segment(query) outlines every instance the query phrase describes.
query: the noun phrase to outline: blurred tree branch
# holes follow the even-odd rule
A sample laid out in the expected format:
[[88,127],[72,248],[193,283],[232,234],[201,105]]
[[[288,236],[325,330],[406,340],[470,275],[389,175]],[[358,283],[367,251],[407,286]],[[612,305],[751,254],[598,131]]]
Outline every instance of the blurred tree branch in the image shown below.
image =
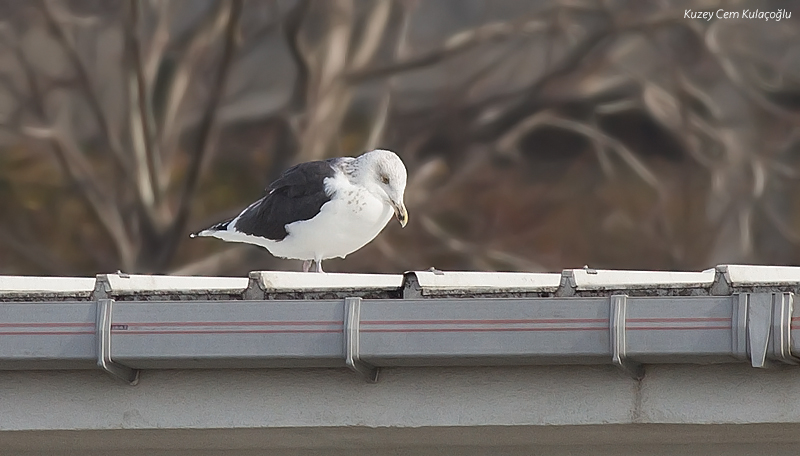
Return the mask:
[[78,80],[95,121],[103,134],[107,144],[123,174],[129,176],[132,167],[124,154],[119,140],[111,128],[103,111],[87,70],[74,46],[70,41],[64,28],[56,19],[47,0],[37,0],[42,12],[51,31],[64,51],[78,76]]
[[505,39],[522,33],[529,34],[545,30],[546,26],[540,18],[526,19],[509,23],[500,22],[487,24],[473,29],[460,32],[453,35],[446,40],[441,47],[419,55],[402,58],[388,65],[371,68],[361,68],[357,67],[347,75],[349,81],[353,83],[364,82],[426,67],[437,64],[445,60],[474,48],[479,45]]
[[[410,0],[318,0],[276,1],[230,0],[207,3],[130,0],[121,3],[39,0],[10,4],[0,23],[0,210],[16,216],[0,220],[0,230],[22,245],[0,243],[0,258],[12,258],[29,271],[96,273],[98,267],[131,271],[240,273],[257,264],[247,250],[204,241],[184,242],[189,228],[235,213],[288,164],[383,147],[398,150],[411,172],[406,197],[413,221],[404,231],[390,226],[380,239],[346,261],[346,269],[377,271],[430,267],[541,270],[588,264],[599,266],[702,268],[719,261],[800,262],[800,217],[794,217],[800,186],[800,112],[797,61],[800,33],[790,22],[684,20],[685,3],[671,0],[628,7],[614,2],[574,1],[500,3],[487,0],[473,8]],[[45,245],[53,251],[45,263],[35,258]],[[754,5],[754,0],[735,0],[737,7]]]
[[190,212],[190,206],[198,184],[201,171],[218,133],[216,122],[218,114],[218,108],[221,102],[232,63],[236,45],[236,33],[243,6],[242,0],[231,0],[229,9],[225,13],[224,45],[217,71],[212,84],[212,90],[199,126],[199,133],[191,149],[189,169],[185,178],[176,216],[165,239],[159,263],[164,265],[172,256],[176,248],[180,237],[184,235]]

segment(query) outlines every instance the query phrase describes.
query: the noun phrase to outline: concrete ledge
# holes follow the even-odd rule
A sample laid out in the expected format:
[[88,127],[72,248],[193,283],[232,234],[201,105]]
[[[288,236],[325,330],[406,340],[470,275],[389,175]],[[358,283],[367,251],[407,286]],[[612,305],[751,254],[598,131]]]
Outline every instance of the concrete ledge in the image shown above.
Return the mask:
[[512,426],[542,426],[624,424],[731,424],[800,423],[800,398],[790,393],[800,386],[800,370],[791,367],[760,371],[743,365],[714,365],[708,366],[666,365],[648,367],[644,381],[634,381],[610,366],[564,366],[469,368],[384,368],[381,383],[370,384],[346,369],[196,370],[168,371],[143,371],[141,383],[133,388],[96,371],[0,371],[0,431],[57,430],[262,428],[294,428],[354,426],[383,427]]
[[715,425],[630,424],[626,425],[552,426],[508,426],[411,428],[373,428],[362,426],[301,429],[125,430],[92,431],[10,432],[0,433],[0,445],[6,454],[29,454],[33,452],[45,452],[49,455],[77,454],[92,456],[112,453],[123,456],[158,455],[233,455],[240,456],[263,455],[266,448],[272,449],[269,454],[350,456],[354,454],[389,455],[528,455],[532,454],[565,455],[585,454],[598,455],[642,454],[671,455],[701,454],[750,455],[757,454],[796,455],[800,425],[773,424],[743,425]]
[[648,271],[620,270],[606,270],[574,269],[565,271],[570,274],[570,281],[577,291],[590,290],[611,290],[626,289],[630,290],[660,288],[710,288],[715,280],[715,270],[711,269],[701,272]]
[[25,276],[8,276],[0,275],[0,301],[11,300],[25,300],[29,301],[50,299],[54,298],[84,300],[89,300],[95,287],[95,279],[83,277],[47,277]]
[[247,278],[227,277],[173,276],[161,275],[101,274],[97,276],[97,289],[112,296],[132,295],[142,293],[156,294],[171,293],[213,293],[217,294],[230,293],[243,293],[248,284]]
[[352,296],[389,299],[427,297],[505,297],[596,296],[610,293],[627,294],[631,296],[693,296],[726,295],[739,291],[770,291],[800,292],[800,267],[728,265],[720,265],[702,272],[569,269],[556,273],[467,272],[459,271],[412,271],[401,274],[350,274],[328,273],[324,274],[277,271],[253,271],[248,278],[112,274],[99,274],[96,278],[0,276],[0,301],[34,301],[38,299],[70,297],[83,300],[109,298],[128,300],[277,299],[335,299]]
[[422,296],[479,294],[484,293],[497,293],[500,289],[504,293],[531,293],[556,292],[561,282],[561,274],[555,273],[521,273],[507,272],[503,273],[458,271],[413,271],[405,274],[415,278]]
[[265,453],[295,455],[407,455],[550,454],[645,454],[668,455],[693,454],[796,454],[800,437],[800,398],[791,393],[800,386],[800,369],[755,370],[743,365],[688,366],[688,365],[649,366],[643,381],[634,381],[611,367],[405,368],[383,369],[381,383],[371,384],[345,369],[143,371],[141,384],[132,388],[97,372],[38,371],[0,372],[0,445],[4,454],[100,455],[112,450],[118,455],[223,455],[246,456]]
[[800,284],[800,267],[781,266],[737,265],[721,265],[716,268],[725,278],[728,283],[734,287],[758,287],[773,286],[790,283]]
[[249,274],[250,279],[255,280],[260,288],[268,292],[326,291],[331,290],[341,291],[350,290],[399,290],[403,284],[403,275],[380,274],[323,273],[325,274],[278,271],[256,271]]

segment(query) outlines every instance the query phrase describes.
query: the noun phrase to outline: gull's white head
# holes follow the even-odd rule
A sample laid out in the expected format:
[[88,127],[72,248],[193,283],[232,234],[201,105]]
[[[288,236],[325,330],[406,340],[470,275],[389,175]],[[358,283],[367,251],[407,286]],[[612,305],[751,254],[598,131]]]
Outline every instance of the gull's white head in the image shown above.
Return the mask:
[[377,149],[363,154],[356,158],[357,166],[359,170],[357,178],[371,193],[393,207],[398,220],[403,227],[407,224],[408,214],[403,201],[404,192],[407,180],[407,172],[404,164],[397,154],[388,150]]

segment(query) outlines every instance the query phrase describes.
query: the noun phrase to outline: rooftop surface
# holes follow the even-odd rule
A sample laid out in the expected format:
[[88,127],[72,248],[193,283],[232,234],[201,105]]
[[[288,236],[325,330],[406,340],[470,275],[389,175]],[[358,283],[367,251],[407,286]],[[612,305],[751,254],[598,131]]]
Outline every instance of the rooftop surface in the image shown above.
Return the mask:
[[800,267],[722,265],[702,272],[622,271],[572,269],[553,274],[419,271],[393,275],[251,272],[248,277],[187,277],[109,273],[90,278],[0,276],[0,447],[11,454],[98,455],[114,450],[115,454],[196,455],[312,454],[341,455],[362,451],[378,456],[404,454],[616,454],[796,454],[800,445],[800,403],[791,392],[800,382],[800,314],[792,303],[800,285]]
[[81,299],[94,299],[98,297],[144,295],[182,295],[184,299],[201,298],[211,295],[226,295],[232,299],[291,293],[300,298],[303,292],[311,293],[307,298],[315,298],[314,292],[363,293],[387,297],[413,296],[542,296],[591,296],[608,292],[624,292],[631,295],[728,295],[735,289],[751,288],[793,291],[800,286],[800,267],[729,265],[722,265],[700,272],[570,269],[557,273],[429,271],[411,271],[404,274],[379,274],[309,273],[278,271],[254,271],[247,277],[216,277],[115,274],[100,274],[95,277],[54,277],[0,276],[0,301],[11,301],[15,298],[66,297]]

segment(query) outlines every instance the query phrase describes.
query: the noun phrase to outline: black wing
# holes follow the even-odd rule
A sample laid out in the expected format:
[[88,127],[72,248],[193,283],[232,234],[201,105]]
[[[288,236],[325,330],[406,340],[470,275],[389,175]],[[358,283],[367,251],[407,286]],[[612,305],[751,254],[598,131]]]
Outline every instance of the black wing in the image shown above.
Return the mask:
[[235,229],[246,234],[262,237],[273,240],[283,240],[288,234],[284,226],[293,222],[311,219],[319,213],[321,206],[331,199],[325,192],[324,183],[325,178],[334,176],[335,171],[330,160],[302,163],[289,168],[275,181],[268,188],[268,194],[255,204],[244,211],[235,225]]

